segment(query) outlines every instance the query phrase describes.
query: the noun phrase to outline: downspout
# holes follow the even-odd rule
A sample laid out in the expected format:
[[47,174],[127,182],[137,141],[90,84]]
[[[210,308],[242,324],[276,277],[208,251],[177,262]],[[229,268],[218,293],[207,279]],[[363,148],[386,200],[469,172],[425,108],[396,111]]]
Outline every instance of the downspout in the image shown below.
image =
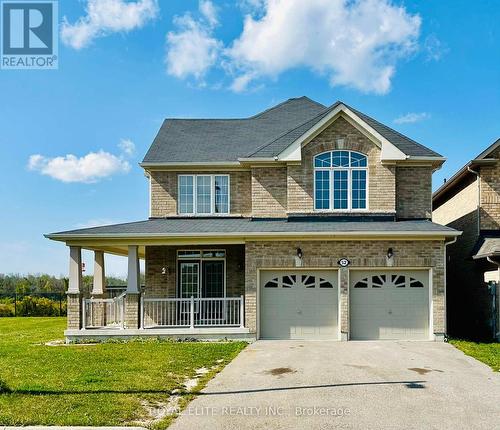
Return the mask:
[[457,242],[459,236],[455,236],[451,241],[447,242],[445,240],[444,253],[444,299],[445,321],[444,319],[445,325],[444,330],[445,332],[445,339],[447,335],[447,322],[448,318],[447,311],[447,247]]
[[480,231],[480,216],[481,196],[480,177],[480,173],[472,169],[468,165],[467,169],[470,173],[475,174],[477,178],[478,188],[477,194],[478,198],[477,207],[477,231],[479,237]]
[[500,262],[493,260],[490,256],[486,257],[487,261],[493,264],[498,266],[499,277],[499,281],[495,284],[495,290],[493,293],[492,308],[493,306],[494,320],[493,333],[495,338],[500,339],[500,313],[498,312],[497,291],[500,287]]

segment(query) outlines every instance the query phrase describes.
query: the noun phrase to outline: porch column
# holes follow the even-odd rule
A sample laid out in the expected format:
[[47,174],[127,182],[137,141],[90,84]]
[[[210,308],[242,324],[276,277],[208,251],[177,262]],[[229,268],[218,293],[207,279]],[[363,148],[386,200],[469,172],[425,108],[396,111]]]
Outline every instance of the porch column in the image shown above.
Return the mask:
[[349,340],[349,330],[350,332],[349,323],[349,270],[346,268],[340,268],[340,286],[339,284],[340,292],[340,305],[341,319],[340,317],[341,325],[341,340],[345,341]]
[[128,273],[127,290],[127,294],[138,294],[139,292],[140,274],[140,270],[138,250],[138,246],[134,245],[128,246]]
[[105,267],[104,252],[100,251],[94,251],[94,265],[93,286],[92,293],[91,291],[92,296],[100,296],[104,295],[105,291]]
[[127,288],[125,300],[125,328],[131,329],[135,329],[139,328],[140,317],[139,319],[140,286],[140,270],[138,249],[138,245],[130,245],[128,248],[128,269]]
[[82,281],[82,270],[81,247],[70,246],[69,273],[69,282],[67,294],[67,328],[75,330],[82,328],[82,297],[81,293]]

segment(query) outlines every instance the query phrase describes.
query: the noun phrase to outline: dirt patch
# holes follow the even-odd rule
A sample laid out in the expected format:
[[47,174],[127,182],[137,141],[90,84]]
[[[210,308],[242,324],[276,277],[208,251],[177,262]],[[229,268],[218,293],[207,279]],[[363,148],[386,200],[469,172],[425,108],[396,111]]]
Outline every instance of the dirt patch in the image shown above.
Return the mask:
[[279,367],[281,368],[276,368],[265,371],[265,373],[274,376],[283,376],[281,375],[292,373],[296,373],[296,370],[288,367]]
[[[178,414],[181,410],[180,403],[182,396],[193,391],[199,385],[201,377],[213,370],[216,370],[218,366],[214,366],[210,368],[203,367],[195,370],[196,375],[192,378],[186,378],[182,384],[183,388],[174,389],[166,401],[161,401],[141,400],[141,404],[147,413],[147,418],[134,422],[142,426],[150,427],[168,417]],[[220,360],[221,363],[224,360]]]
[[55,341],[50,341],[43,344],[39,344],[37,345],[42,345],[56,347],[61,347],[72,346],[70,347],[79,346],[95,346],[99,344],[97,343],[67,343],[63,340],[53,340]]
[[159,422],[165,418],[179,413],[179,403],[181,396],[177,394],[172,394],[166,402],[158,401],[150,401],[142,400],[141,403],[146,412],[148,417],[142,420],[137,421],[134,423],[144,426],[150,426],[154,424]]

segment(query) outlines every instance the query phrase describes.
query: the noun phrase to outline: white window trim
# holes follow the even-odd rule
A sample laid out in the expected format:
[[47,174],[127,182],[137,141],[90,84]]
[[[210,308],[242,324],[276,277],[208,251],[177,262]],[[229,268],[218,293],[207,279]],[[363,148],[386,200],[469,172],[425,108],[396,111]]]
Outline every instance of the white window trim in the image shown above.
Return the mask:
[[[210,216],[228,216],[231,212],[231,191],[230,174],[178,174],[177,199],[177,215],[199,217]],[[204,213],[198,213],[197,206],[197,177],[210,177],[210,198],[211,200],[210,205],[211,207],[210,212]],[[226,177],[228,182],[228,212],[215,213],[215,177]],[[193,177],[193,212],[186,212],[184,213],[180,211],[180,177]]]
[[[321,153],[314,155],[312,159],[313,169],[313,206],[315,212],[328,213],[363,213],[369,211],[369,179],[368,156],[358,151],[335,149],[336,150],[325,151]],[[367,167],[315,167],[315,160],[317,156],[327,153],[332,153],[336,151],[342,151],[349,152],[349,164],[351,164],[351,153],[356,153],[364,156],[367,160]],[[345,209],[334,209],[333,206],[334,199],[333,198],[333,171],[348,171],[348,207]],[[366,171],[366,207],[361,209],[352,209],[352,172],[353,170]],[[318,209],[316,206],[316,171],[326,171],[330,172],[329,179],[329,201],[330,209]]]

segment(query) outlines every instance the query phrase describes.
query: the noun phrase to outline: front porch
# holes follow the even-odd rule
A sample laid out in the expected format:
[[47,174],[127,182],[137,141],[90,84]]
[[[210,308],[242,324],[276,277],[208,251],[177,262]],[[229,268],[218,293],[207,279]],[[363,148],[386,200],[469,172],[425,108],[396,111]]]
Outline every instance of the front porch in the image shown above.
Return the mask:
[[[105,282],[105,251],[94,249],[94,280],[91,294],[84,294],[82,288],[82,247],[70,245],[70,274],[68,294],[68,329],[64,332],[68,341],[99,340],[110,338],[155,337],[218,339],[226,338],[237,339],[247,339],[252,337],[245,323],[244,268],[244,246],[231,245],[224,247],[128,246],[126,255],[128,259],[128,273],[126,290],[114,297],[108,294]],[[140,286],[139,262],[141,258],[145,259],[146,274],[144,286]]]

